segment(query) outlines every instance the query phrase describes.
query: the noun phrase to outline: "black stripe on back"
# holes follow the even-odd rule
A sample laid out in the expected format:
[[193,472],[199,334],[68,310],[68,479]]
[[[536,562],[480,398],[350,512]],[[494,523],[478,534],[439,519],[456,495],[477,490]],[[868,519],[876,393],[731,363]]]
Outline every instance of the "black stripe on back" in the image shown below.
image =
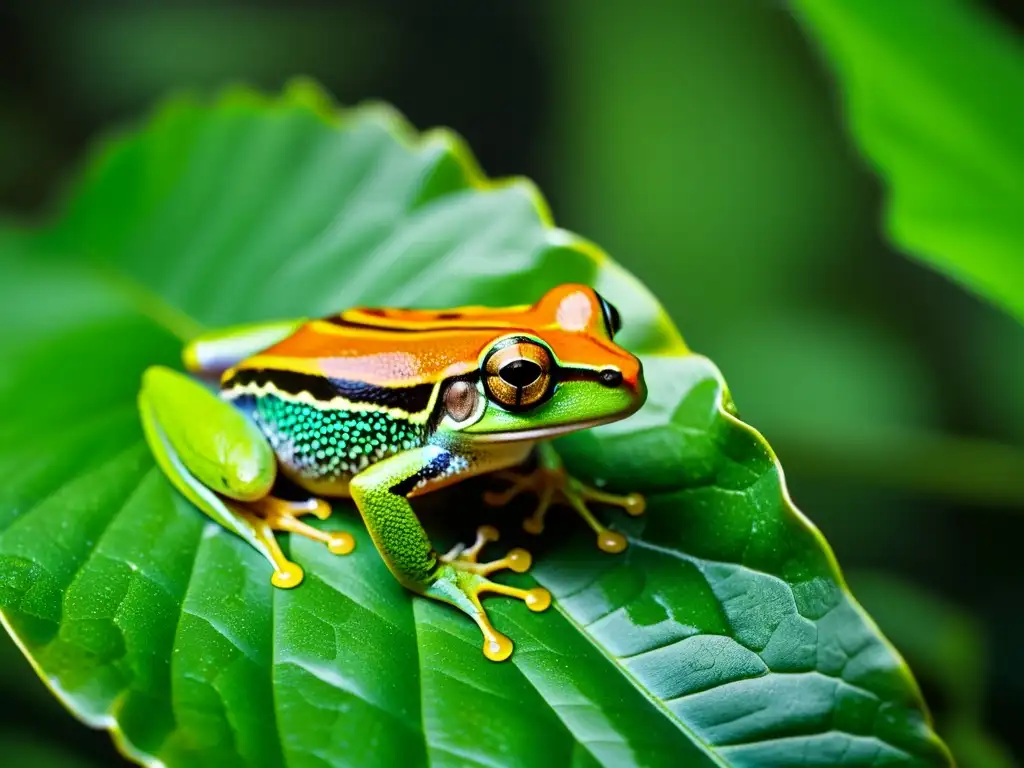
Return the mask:
[[261,386],[271,382],[278,390],[294,395],[304,391],[317,400],[324,401],[340,396],[354,403],[370,404],[401,409],[411,414],[423,411],[428,406],[434,385],[427,383],[404,387],[383,387],[355,380],[341,379],[276,369],[242,369],[235,372],[222,386],[226,389],[236,385],[242,386],[250,384]]
[[448,332],[462,332],[483,331],[510,332],[515,330],[507,326],[477,326],[473,325],[441,327],[424,329],[420,328],[411,328],[400,325],[375,324],[363,323],[347,320],[339,316],[321,317],[322,321],[342,328],[377,331],[383,333],[396,333],[401,334],[405,333]]

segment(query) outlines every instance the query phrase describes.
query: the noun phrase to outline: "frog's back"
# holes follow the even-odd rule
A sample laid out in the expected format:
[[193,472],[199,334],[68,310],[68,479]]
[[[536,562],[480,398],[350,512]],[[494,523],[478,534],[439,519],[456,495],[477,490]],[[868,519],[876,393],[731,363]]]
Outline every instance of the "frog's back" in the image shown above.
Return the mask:
[[350,478],[375,462],[425,443],[429,438],[440,390],[445,380],[475,371],[480,352],[498,333],[516,328],[515,312],[469,308],[448,312],[358,309],[304,323],[286,338],[227,370],[221,380],[222,396],[250,414],[270,442],[286,475],[313,492],[329,495],[345,495]]

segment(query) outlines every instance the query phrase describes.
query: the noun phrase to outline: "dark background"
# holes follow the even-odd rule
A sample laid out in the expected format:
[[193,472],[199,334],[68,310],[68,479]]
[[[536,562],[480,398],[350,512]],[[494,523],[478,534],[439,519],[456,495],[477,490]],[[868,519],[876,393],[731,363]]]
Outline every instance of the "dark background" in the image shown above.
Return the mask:
[[[366,2],[12,3],[0,4],[0,212],[39,215],[102,129],[138,118],[168,91],[244,82],[275,91],[292,75],[311,75],[344,104],[379,98],[393,103],[419,128],[448,125],[466,137],[488,175],[529,175],[544,189],[559,224],[588,236],[654,289],[693,348],[720,365],[744,418],[763,431],[780,456],[796,502],[826,533],[856,593],[909,660],[962,765],[1005,765],[1024,756],[1023,572],[1019,557],[1024,521],[1024,328],[885,243],[879,227],[883,190],[852,147],[831,75],[785,3],[750,0],[569,0],[560,3]],[[59,710],[5,643],[0,679],[7,711],[0,732],[2,753],[66,765],[110,764],[114,753],[105,734],[89,732]],[[1024,15],[1020,2],[981,3],[1020,32]]]

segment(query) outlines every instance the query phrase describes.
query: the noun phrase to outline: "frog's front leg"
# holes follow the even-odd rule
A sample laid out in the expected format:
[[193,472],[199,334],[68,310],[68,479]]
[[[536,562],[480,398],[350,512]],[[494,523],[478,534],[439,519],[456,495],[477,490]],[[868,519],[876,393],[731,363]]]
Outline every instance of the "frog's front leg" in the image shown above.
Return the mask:
[[550,605],[550,594],[543,588],[524,590],[493,582],[486,575],[504,569],[522,572],[530,567],[530,557],[524,550],[512,550],[505,558],[489,563],[477,563],[477,555],[486,542],[496,539],[496,531],[486,526],[479,531],[477,543],[467,549],[459,547],[442,557],[433,548],[407,498],[420,482],[440,476],[448,470],[452,457],[445,449],[435,446],[425,446],[402,453],[371,466],[352,479],[350,492],[381,555],[399,582],[414,592],[454,605],[472,618],[484,636],[483,653],[491,660],[502,661],[512,653],[512,642],[493,627],[480,601],[480,594],[495,593],[523,600],[532,611],[543,611]]
[[493,476],[512,483],[507,489],[501,492],[485,492],[484,501],[493,506],[503,506],[524,491],[534,491],[538,496],[538,505],[532,515],[524,520],[523,527],[528,533],[538,534],[543,531],[545,517],[551,504],[560,501],[572,506],[597,535],[597,546],[605,552],[618,553],[627,548],[627,540],[622,534],[608,528],[597,519],[587,506],[587,502],[597,502],[621,507],[631,516],[638,516],[644,512],[645,500],[640,494],[614,495],[587,485],[569,475],[561,459],[551,444],[544,442],[537,445],[537,467],[530,472],[507,470],[494,473]]
[[206,514],[247,541],[269,561],[275,570],[271,580],[275,586],[286,588],[297,586],[303,579],[302,569],[285,557],[274,535],[274,530],[289,531],[324,542],[335,553],[343,554],[352,550],[354,542],[350,534],[322,532],[298,520],[299,516],[310,513],[324,520],[330,513],[330,506],[318,499],[301,502],[284,501],[269,495],[276,479],[277,463],[271,447],[257,427],[241,412],[186,375],[162,366],[153,366],[145,371],[138,401],[145,436],[159,466],[179,491]]

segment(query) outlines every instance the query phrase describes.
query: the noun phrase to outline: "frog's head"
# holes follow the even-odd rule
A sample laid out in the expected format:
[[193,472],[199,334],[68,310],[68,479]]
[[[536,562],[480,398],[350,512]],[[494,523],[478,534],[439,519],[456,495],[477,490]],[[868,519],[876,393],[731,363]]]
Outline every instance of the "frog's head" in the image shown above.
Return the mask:
[[512,321],[507,329],[495,334],[479,351],[478,368],[474,376],[448,382],[442,393],[444,413],[441,427],[484,441],[539,439],[623,419],[638,410],[647,398],[640,360],[613,341],[621,325],[619,311],[593,289],[581,284],[565,284],[552,289],[535,304],[504,316]]

